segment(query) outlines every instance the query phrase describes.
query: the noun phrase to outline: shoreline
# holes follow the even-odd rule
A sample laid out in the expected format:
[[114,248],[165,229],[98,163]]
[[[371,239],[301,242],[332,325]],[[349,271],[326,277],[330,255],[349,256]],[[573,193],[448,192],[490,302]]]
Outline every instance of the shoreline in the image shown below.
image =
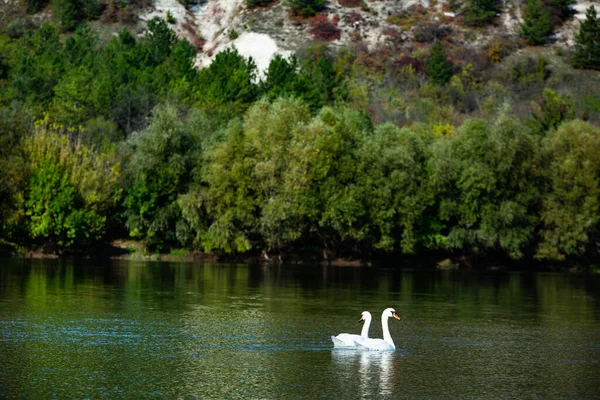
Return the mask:
[[207,254],[197,250],[181,249],[171,249],[168,253],[159,251],[149,252],[142,242],[119,239],[86,254],[75,254],[63,255],[22,248],[5,242],[0,244],[0,256],[4,258],[74,260],[140,261],[155,262],[177,262],[192,263],[196,262],[217,263],[255,264],[278,265],[317,265],[341,267],[387,267],[391,265],[397,269],[416,268],[438,270],[469,270],[511,272],[524,272],[528,271],[545,272],[592,273],[600,273],[600,266],[592,262],[585,264],[576,261],[550,262],[543,262],[536,260],[525,260],[493,259],[488,256],[473,256],[442,254],[426,254],[418,256],[397,255],[389,255],[381,257],[363,258],[335,258],[330,260],[307,257],[296,257],[292,255],[282,259],[279,255],[268,259],[258,254],[234,255],[227,255]]

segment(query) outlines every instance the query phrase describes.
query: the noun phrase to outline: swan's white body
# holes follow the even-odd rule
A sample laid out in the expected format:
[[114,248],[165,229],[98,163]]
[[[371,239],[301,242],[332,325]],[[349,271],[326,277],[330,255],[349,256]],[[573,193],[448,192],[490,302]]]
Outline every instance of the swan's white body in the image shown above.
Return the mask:
[[361,331],[361,335],[354,334],[342,333],[336,336],[331,336],[332,341],[334,345],[334,348],[340,348],[349,347],[353,348],[357,346],[354,342],[363,340],[368,339],[368,333],[370,326],[372,318],[370,312],[364,311],[361,315],[361,319],[358,321],[365,321]]
[[388,323],[388,318],[392,317],[399,320],[400,318],[397,314],[393,308],[388,308],[382,312],[381,320],[383,333],[383,339],[369,339],[371,338],[364,339],[362,338],[355,341],[356,346],[362,349],[376,351],[394,351],[396,348],[392,338],[389,332]]

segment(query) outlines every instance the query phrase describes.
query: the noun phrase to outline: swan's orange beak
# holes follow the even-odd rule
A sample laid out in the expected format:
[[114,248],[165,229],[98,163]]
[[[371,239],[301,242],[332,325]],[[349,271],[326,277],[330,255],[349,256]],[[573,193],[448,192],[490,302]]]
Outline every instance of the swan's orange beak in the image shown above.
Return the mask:
[[360,323],[364,321],[363,317],[361,315],[361,318],[357,321]]
[[392,315],[395,319],[400,320],[400,319],[399,315],[395,312],[393,312]]

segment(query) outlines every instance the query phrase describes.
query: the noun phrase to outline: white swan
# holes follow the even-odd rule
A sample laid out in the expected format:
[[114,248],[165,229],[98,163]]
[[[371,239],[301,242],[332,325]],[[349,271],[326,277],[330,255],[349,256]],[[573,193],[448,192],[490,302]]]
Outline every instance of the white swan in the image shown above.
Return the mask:
[[392,317],[400,321],[400,318],[393,308],[388,308],[383,311],[381,318],[382,327],[383,333],[383,339],[362,339],[355,340],[355,345],[362,349],[378,351],[387,351],[396,349],[395,345],[389,332],[388,323],[388,318]]
[[364,321],[364,324],[361,331],[361,335],[342,333],[336,336],[331,336],[332,341],[334,345],[334,348],[343,347],[356,347],[355,340],[361,340],[368,339],[368,333],[372,318],[371,313],[367,311],[363,311],[359,320],[359,322]]

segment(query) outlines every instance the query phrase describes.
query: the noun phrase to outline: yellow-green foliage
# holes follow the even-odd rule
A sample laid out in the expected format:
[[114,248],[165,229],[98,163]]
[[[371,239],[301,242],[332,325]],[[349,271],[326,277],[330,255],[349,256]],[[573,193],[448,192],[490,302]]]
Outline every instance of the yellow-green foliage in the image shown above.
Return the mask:
[[118,182],[120,175],[120,165],[112,153],[97,153],[76,141],[71,140],[69,135],[65,134],[61,125],[51,122],[47,114],[44,119],[37,122],[34,134],[24,139],[22,148],[30,170],[34,171],[46,162],[52,162],[61,167],[68,175],[70,183],[76,188],[86,206],[98,212],[110,209],[116,205],[120,198],[120,189],[118,189]]
[[447,123],[443,124],[437,124],[433,126],[433,134],[437,137],[449,138],[453,137],[456,133],[456,132],[455,128],[451,125]]
[[424,19],[423,16],[416,13],[411,13],[404,11],[403,12],[396,14],[388,16],[386,20],[387,23],[401,27],[404,30],[410,30],[411,28],[419,23],[419,21]]
[[61,126],[52,122],[46,117],[37,123],[33,132],[22,139],[20,149],[24,173],[22,190],[14,195],[15,213],[20,218],[9,221],[14,225],[21,226],[10,230],[21,232],[22,238],[16,238],[27,242],[31,241],[48,251],[61,253],[66,250],[85,249],[101,238],[105,232],[107,219],[119,201],[120,189],[118,189],[119,165],[110,154],[99,154],[71,139]]

